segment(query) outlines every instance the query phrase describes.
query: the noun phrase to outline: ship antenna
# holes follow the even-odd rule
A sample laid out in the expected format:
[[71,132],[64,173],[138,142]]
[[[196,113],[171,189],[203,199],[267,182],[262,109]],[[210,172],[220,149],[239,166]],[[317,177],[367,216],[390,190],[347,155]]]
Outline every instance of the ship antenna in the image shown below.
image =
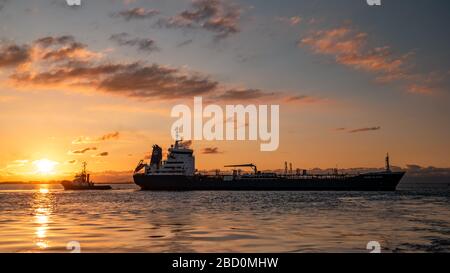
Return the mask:
[[175,128],[176,138],[177,143],[180,139],[179,138],[179,127],[177,127]]
[[82,164],[82,173],[85,174],[86,174],[86,168],[87,164],[88,163],[84,162]]
[[390,166],[389,153],[387,153],[386,158],[386,171],[390,172],[391,170]]
[[88,163],[84,162],[82,164],[82,173],[81,175],[83,182],[86,182],[87,177],[86,168],[87,164]]

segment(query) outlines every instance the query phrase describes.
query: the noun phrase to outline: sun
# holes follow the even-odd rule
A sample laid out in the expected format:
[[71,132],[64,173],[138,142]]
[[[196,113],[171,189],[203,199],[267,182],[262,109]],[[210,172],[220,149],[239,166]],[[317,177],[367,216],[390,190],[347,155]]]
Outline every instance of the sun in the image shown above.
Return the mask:
[[48,175],[53,174],[55,170],[55,167],[58,163],[54,161],[46,159],[41,159],[33,162],[34,167],[35,166],[37,174]]

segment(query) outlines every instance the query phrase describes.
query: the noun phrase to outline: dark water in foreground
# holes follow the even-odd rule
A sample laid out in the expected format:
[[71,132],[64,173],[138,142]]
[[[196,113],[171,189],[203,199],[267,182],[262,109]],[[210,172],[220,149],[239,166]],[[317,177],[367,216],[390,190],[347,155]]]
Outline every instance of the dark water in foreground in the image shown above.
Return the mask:
[[449,190],[431,191],[410,191],[404,190],[393,193],[294,192],[139,192],[134,185],[114,185],[112,191],[66,192],[58,185],[0,185],[0,252],[69,252],[66,247],[70,241],[79,241],[82,252],[368,252],[365,247],[369,241],[379,241],[382,252],[450,252],[450,194]]

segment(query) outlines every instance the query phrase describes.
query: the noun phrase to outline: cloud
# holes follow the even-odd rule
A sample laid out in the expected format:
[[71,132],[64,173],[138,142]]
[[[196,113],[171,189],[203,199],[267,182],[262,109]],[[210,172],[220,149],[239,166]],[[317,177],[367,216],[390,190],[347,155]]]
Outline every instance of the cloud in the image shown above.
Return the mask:
[[350,130],[349,133],[357,133],[371,131],[376,131],[381,129],[381,127],[379,126],[375,127],[371,127],[361,128]]
[[218,147],[207,147],[203,149],[202,152],[204,154],[219,154],[223,152],[220,152]]
[[354,68],[371,72],[390,73],[400,73],[405,65],[405,61],[409,54],[398,57],[393,54],[388,46],[371,48],[367,46],[368,42],[368,34],[363,32],[359,32],[347,26],[333,29],[317,31],[301,39],[299,43],[300,46],[306,45],[310,47],[315,53],[319,54],[332,55],[338,63]]
[[381,129],[381,127],[379,126],[375,127],[370,127],[360,128],[347,131],[350,133],[357,133],[371,131],[376,131]]
[[375,126],[377,127],[367,127],[352,129],[344,128],[346,127],[335,128],[334,131],[339,132],[356,133],[366,132],[373,131],[381,130],[381,127],[379,126]]
[[286,23],[292,26],[295,26],[301,23],[304,20],[299,16],[293,16],[291,17],[277,17],[276,20],[277,21],[284,23]]
[[402,84],[408,93],[427,95],[436,93],[432,86],[440,81],[436,77],[436,72],[431,75],[416,73],[412,71],[413,66],[410,61],[411,57],[414,55],[414,51],[403,54],[394,54],[393,50],[388,46],[370,46],[369,37],[367,33],[356,30],[354,27],[348,25],[336,28],[313,31],[309,34],[301,38],[298,43],[299,47],[308,47],[316,54],[332,56],[336,62],[356,70],[361,70],[375,75],[375,78],[378,83],[385,83],[398,82]]
[[[73,36],[65,36],[53,37],[49,36],[37,40],[29,44],[31,55],[25,63],[12,69],[7,78],[6,84],[15,89],[48,90],[61,90],[79,92],[101,92],[105,94],[136,98],[143,100],[170,100],[191,99],[195,96],[204,96],[206,101],[219,100],[228,102],[233,101],[269,99],[273,102],[286,102],[285,97],[292,97],[289,101],[295,101],[292,94],[280,92],[269,92],[254,88],[231,88],[216,81],[205,74],[183,68],[170,67],[154,63],[138,62],[129,63],[111,60],[104,60],[104,55],[89,50],[86,45],[76,41]],[[313,98],[303,99],[305,101],[313,102]],[[79,143],[86,143],[86,140],[80,139]],[[4,53],[0,51],[0,55]]]
[[99,140],[103,141],[106,140],[115,139],[119,139],[120,134],[119,132],[116,132],[112,133],[106,134],[100,137]]
[[93,143],[94,141],[87,137],[84,137],[82,136],[72,141],[72,144],[84,144]]
[[435,94],[436,91],[431,87],[417,84],[411,84],[407,89],[407,91],[408,93],[426,95],[431,95]]
[[18,160],[15,160],[10,163],[6,165],[6,169],[12,169],[22,167],[29,163],[30,161],[26,159],[22,159]]
[[161,66],[157,64],[149,65],[138,63],[125,64],[117,63],[102,64],[82,63],[67,63],[63,66],[50,68],[46,71],[38,71],[35,73],[14,73],[10,78],[16,86],[25,87],[30,86],[44,87],[61,86],[68,88],[90,88],[112,94],[138,98],[159,99],[168,99],[191,98],[194,96],[204,95],[217,89],[218,83],[209,79],[208,77],[199,75],[187,75],[178,69]]
[[229,2],[222,0],[194,0],[191,5],[191,9],[182,12],[175,16],[165,18],[161,18],[158,22],[158,26],[163,26],[169,28],[201,28],[215,33],[216,39],[222,39],[236,33],[240,32],[239,23],[242,11],[238,6],[230,4]]
[[296,95],[292,96],[289,96],[285,98],[286,103],[301,104],[319,104],[329,102],[329,100],[318,98],[306,95]]
[[85,148],[80,150],[69,151],[69,154],[75,154],[73,155],[77,154],[78,155],[83,154],[88,151],[98,150],[97,149],[96,147],[87,147],[89,148]]
[[258,89],[232,89],[224,91],[222,94],[216,96],[215,99],[223,101],[232,101],[251,100],[255,100],[263,98],[272,97],[276,94],[272,93],[268,93]]
[[48,36],[35,40],[35,42],[34,43],[47,48],[54,45],[65,45],[70,44],[77,43],[74,37],[69,35],[64,35],[66,36],[58,36],[52,37],[54,36]]
[[[11,85],[18,88],[47,88],[92,89],[109,93],[133,97],[158,99],[177,99],[210,93],[217,88],[218,83],[198,73],[190,73],[180,69],[163,66],[156,64],[151,65],[139,62],[129,63],[99,62],[99,54],[87,50],[85,46],[77,42],[70,36],[62,36],[60,37],[46,37],[33,42],[31,58],[30,57],[26,69],[15,70],[9,77]],[[1,58],[6,64],[11,65],[26,61],[27,57]],[[0,51],[0,56],[10,56],[11,50],[9,46],[6,51]],[[48,63],[49,59],[53,62]]]
[[97,153],[96,157],[105,157],[109,155],[109,153],[107,152],[102,152],[98,154]]
[[114,139],[119,139],[120,135],[120,133],[116,131],[116,132],[109,133],[101,136],[97,138],[84,137],[84,136],[79,137],[71,142],[73,143],[71,144],[82,144],[97,143],[101,141],[104,141]]
[[178,44],[177,43],[177,47],[181,47],[186,46],[192,43],[193,41],[193,39],[190,39],[186,40]]
[[38,58],[42,60],[59,61],[65,61],[69,59],[76,61],[84,60],[100,56],[100,54],[95,53],[88,50],[86,45],[82,43],[75,41],[75,38],[72,36],[56,36],[58,37],[47,36],[34,41],[32,48],[33,58]]
[[334,131],[345,131],[348,129],[344,127],[339,127],[341,128],[335,128]]
[[30,52],[29,47],[24,45],[5,44],[1,45],[0,43],[0,68],[4,67],[8,67],[17,66],[25,63],[29,60],[30,56]]
[[145,38],[130,38],[130,34],[123,32],[122,33],[114,34],[109,39],[115,42],[121,46],[131,46],[136,47],[141,51],[150,52],[159,51],[159,49],[157,46],[155,41],[151,39]]
[[77,160],[70,160],[65,163],[69,164],[73,164],[77,163]]
[[160,13],[158,10],[152,9],[137,8],[133,8],[133,9],[124,10],[117,13],[113,14],[114,17],[121,17],[128,21],[139,19],[145,19],[152,18]]

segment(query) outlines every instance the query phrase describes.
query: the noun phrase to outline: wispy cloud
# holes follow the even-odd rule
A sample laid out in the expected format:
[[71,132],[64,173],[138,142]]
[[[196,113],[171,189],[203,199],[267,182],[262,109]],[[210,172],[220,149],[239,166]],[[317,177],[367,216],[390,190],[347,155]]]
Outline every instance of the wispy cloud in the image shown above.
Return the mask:
[[118,132],[113,132],[115,133],[110,133],[102,136],[98,139],[102,141],[106,140],[115,139],[119,139],[120,133]]
[[356,133],[372,131],[377,131],[381,129],[380,125],[375,127],[370,127],[354,129],[349,131],[349,133]]
[[187,40],[186,40],[177,44],[177,47],[183,47],[188,45],[192,43],[193,41],[193,39],[189,39]]
[[122,32],[123,33],[113,34],[109,39],[117,43],[118,45],[123,46],[129,46],[136,47],[141,51],[148,52],[148,53],[160,50],[156,44],[157,43],[153,40],[148,38],[131,38],[129,34],[128,33]]
[[320,98],[307,95],[292,95],[294,96],[290,96],[286,97],[285,101],[288,103],[297,104],[319,104],[330,103],[331,101],[327,99]]
[[338,63],[346,65],[356,69],[366,70],[371,72],[390,73],[401,73],[406,59],[409,54],[397,57],[393,54],[388,46],[371,48],[367,46],[368,42],[368,34],[364,32],[359,32],[349,26],[332,29],[316,31],[305,37],[300,40],[299,45],[301,46],[305,45],[310,47],[315,53],[320,54],[332,55]]
[[263,98],[272,97],[276,94],[272,93],[264,92],[263,90],[257,89],[229,89],[231,90],[227,90],[220,94],[215,97],[215,99],[222,101],[232,101],[253,100],[257,100]]
[[412,84],[407,88],[407,92],[410,93],[415,94],[430,95],[435,94],[436,90],[429,86],[422,85],[418,84]]
[[72,144],[82,144],[97,143],[101,141],[112,140],[112,139],[116,140],[119,139],[120,135],[120,133],[116,131],[116,132],[109,133],[96,138],[92,138],[83,136],[79,137],[72,141]]
[[334,131],[341,132],[345,132],[353,134],[354,133],[360,133],[365,132],[376,131],[381,130],[381,126],[377,126],[373,127],[367,127],[352,129],[344,128],[346,127],[335,128]]
[[78,150],[69,151],[69,154],[76,155],[80,155],[85,153],[89,151],[93,151],[98,149],[95,147],[89,147],[87,148],[86,148]]
[[46,36],[48,37],[41,38],[35,41],[34,42],[30,49],[34,59],[38,59],[52,61],[65,61],[71,59],[74,61],[80,61],[98,57],[102,54],[97,53],[87,50],[87,45],[86,45],[75,40],[74,36]]
[[340,128],[335,128],[334,131],[345,131],[348,129],[344,127],[338,127]]
[[114,17],[119,17],[123,18],[127,21],[136,20],[140,20],[145,19],[152,18],[160,13],[159,11],[154,9],[137,8],[133,8],[131,9],[123,10],[113,14]]
[[222,153],[221,150],[220,152],[218,147],[207,147],[203,149],[202,152],[204,154],[218,154]]
[[109,153],[107,152],[102,152],[95,155],[97,157],[105,157],[109,155]]
[[295,26],[300,24],[303,20],[304,19],[299,16],[294,16],[290,17],[277,17],[276,20],[277,21],[284,23],[286,23],[292,26]]
[[371,46],[372,41],[369,41],[369,33],[358,31],[354,26],[346,25],[342,27],[312,31],[307,35],[301,38],[297,44],[301,47],[308,47],[316,54],[332,56],[337,63],[350,67],[356,70],[361,70],[375,75],[376,82],[381,83],[399,82],[405,86],[405,90],[410,93],[431,95],[435,93],[433,86],[437,81],[432,82],[428,75],[413,72],[411,60],[414,55],[414,50],[403,54],[395,54],[390,46]]
[[240,32],[239,22],[241,17],[242,9],[236,5],[231,4],[229,1],[219,0],[194,0],[192,3],[191,9],[183,11],[175,16],[158,19],[158,25],[169,28],[201,28],[215,33],[216,39],[222,39],[236,33]]

